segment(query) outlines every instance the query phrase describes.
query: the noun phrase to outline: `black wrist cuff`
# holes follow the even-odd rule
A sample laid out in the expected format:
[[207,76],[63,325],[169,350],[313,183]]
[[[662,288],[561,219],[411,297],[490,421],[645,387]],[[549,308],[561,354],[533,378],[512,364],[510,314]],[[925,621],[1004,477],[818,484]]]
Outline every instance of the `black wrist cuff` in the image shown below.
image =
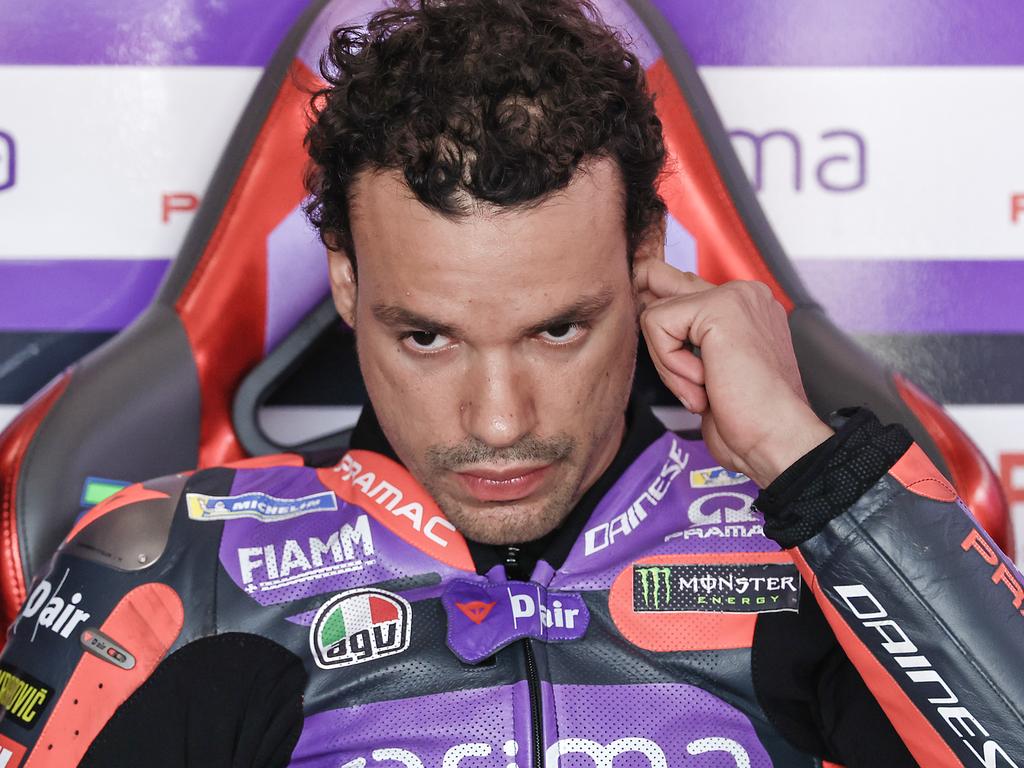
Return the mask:
[[904,426],[897,424],[883,426],[872,412],[863,408],[838,410],[830,420],[837,433],[802,457],[759,494],[754,505],[765,517],[764,533],[785,548],[796,546],[817,534],[832,520],[851,506],[891,468],[913,443]]

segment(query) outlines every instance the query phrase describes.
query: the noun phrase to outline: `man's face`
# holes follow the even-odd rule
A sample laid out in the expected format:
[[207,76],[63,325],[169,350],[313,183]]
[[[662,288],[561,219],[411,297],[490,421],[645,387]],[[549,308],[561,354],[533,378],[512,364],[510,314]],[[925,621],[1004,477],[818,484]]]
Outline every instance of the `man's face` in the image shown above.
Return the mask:
[[500,212],[485,208],[459,219],[446,218],[417,202],[397,172],[363,173],[353,186],[352,232],[358,259],[358,288],[345,255],[331,253],[331,279],[339,312],[356,330],[357,351],[366,387],[384,432],[403,464],[436,500],[448,518],[469,539],[498,545],[532,540],[554,530],[611,461],[621,442],[637,344],[637,308],[626,256],[621,182],[613,162],[601,159],[579,173],[570,186],[532,209]]

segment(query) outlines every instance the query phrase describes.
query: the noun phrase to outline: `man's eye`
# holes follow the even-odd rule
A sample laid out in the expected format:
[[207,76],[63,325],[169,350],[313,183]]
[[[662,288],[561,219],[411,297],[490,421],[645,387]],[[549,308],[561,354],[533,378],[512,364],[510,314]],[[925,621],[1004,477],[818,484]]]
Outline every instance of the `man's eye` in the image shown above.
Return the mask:
[[451,339],[443,335],[431,332],[421,331],[414,331],[406,334],[401,341],[409,348],[414,351],[421,352],[435,352],[443,349],[451,343]]
[[551,344],[566,344],[576,340],[585,332],[585,327],[579,323],[568,323],[551,327],[538,335],[542,340]]

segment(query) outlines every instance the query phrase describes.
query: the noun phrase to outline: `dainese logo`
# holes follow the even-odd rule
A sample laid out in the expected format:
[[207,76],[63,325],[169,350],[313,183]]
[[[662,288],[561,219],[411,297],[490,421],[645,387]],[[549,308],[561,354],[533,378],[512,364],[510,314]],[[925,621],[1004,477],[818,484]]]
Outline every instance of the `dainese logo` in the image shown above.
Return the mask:
[[334,596],[317,611],[310,632],[310,646],[316,664],[323,669],[349,666],[397,654],[408,649],[411,633],[411,606],[405,599],[395,594],[374,588],[358,588]]
[[473,622],[478,625],[484,621],[496,604],[496,602],[485,602],[479,601],[461,602],[455,603],[456,607],[468,618]]

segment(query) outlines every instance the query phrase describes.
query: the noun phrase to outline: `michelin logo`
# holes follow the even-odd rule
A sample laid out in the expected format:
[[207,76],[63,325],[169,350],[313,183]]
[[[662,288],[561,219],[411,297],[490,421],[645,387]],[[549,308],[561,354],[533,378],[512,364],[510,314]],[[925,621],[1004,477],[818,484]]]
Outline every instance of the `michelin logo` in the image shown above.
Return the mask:
[[250,518],[266,522],[273,522],[290,519],[314,512],[333,511],[338,510],[337,499],[333,492],[325,491],[297,498],[279,498],[260,492],[251,492],[234,496],[213,496],[195,493],[189,493],[186,500],[189,516],[193,520],[205,521]]

